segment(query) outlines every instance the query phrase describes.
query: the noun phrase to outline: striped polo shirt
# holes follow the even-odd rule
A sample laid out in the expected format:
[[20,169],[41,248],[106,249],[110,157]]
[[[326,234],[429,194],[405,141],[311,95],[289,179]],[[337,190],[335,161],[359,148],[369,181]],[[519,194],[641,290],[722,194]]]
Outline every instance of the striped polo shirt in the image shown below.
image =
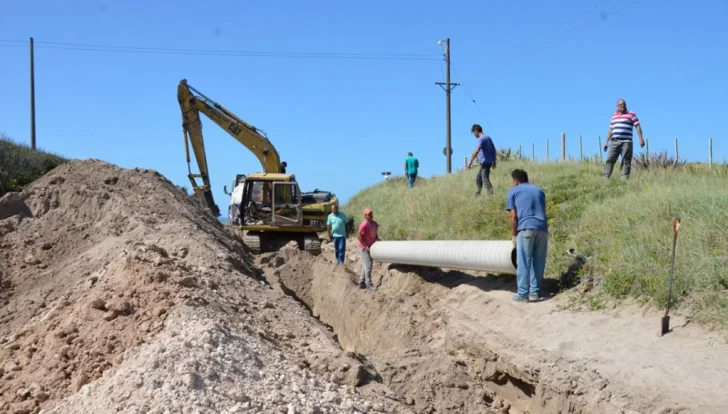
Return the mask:
[[633,137],[633,127],[640,124],[635,112],[629,111],[623,114],[618,111],[611,116],[610,128],[612,131],[611,139],[615,141],[632,141]]

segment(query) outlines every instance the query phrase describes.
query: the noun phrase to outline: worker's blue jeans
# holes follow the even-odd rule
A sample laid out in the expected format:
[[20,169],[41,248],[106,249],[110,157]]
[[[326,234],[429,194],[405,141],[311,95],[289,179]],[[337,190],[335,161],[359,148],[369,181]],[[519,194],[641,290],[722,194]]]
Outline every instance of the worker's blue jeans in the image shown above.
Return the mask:
[[413,173],[415,174],[409,174],[407,175],[409,188],[413,188],[417,177],[417,173]]
[[344,263],[345,256],[346,238],[344,237],[333,237],[334,246],[335,248],[335,252],[337,263]]
[[532,230],[522,230],[518,232],[516,241],[517,261],[517,279],[518,295],[524,297],[531,295],[540,296],[546,261],[548,233],[544,231]]

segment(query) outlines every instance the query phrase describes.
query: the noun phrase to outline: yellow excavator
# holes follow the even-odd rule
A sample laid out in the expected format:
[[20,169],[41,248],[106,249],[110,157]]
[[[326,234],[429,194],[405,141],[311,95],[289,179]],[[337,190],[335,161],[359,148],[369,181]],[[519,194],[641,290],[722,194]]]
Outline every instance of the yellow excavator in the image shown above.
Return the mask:
[[[248,249],[255,254],[275,250],[292,241],[296,241],[299,249],[320,255],[321,245],[318,233],[326,231],[326,222],[333,205],[338,205],[338,199],[334,193],[318,190],[302,193],[293,174],[285,173],[286,163],[281,161],[277,150],[261,130],[247,123],[219,104],[208,98],[190,85],[183,78],[178,85],[178,99],[182,114],[184,139],[189,178],[195,195],[202,205],[210,209],[215,217],[220,216],[220,209],[215,203],[212,193],[208,165],[205,152],[200,113],[205,115],[243,145],[257,157],[264,171],[245,174],[237,174],[233,184],[232,194],[225,185],[225,193],[232,197],[227,211],[230,224],[238,225],[243,232],[243,240]],[[189,150],[191,144],[200,171],[197,175],[192,173]],[[353,232],[354,221],[350,218],[346,231]],[[201,179],[202,184],[198,184],[197,179]]]

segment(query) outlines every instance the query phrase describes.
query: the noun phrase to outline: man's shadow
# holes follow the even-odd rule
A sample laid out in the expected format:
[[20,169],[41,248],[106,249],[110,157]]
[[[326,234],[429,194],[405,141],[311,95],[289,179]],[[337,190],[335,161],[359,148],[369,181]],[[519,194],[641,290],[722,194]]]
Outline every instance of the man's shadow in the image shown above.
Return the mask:
[[[483,276],[476,276],[457,270],[444,270],[435,267],[393,264],[389,264],[388,269],[403,272],[413,273],[429,283],[436,283],[449,289],[455,288],[462,285],[472,286],[486,292],[499,290],[517,293],[517,289],[516,276],[507,274],[487,274]],[[551,299],[559,292],[561,284],[559,280],[549,279],[544,278],[541,289],[542,301]]]

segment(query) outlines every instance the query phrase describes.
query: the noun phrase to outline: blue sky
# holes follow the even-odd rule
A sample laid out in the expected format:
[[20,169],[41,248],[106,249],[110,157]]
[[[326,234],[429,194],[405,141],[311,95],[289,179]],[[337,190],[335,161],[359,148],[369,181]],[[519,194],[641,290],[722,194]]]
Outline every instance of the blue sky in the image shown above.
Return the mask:
[[[336,192],[344,201],[366,186],[382,181],[382,170],[400,174],[407,151],[413,151],[421,162],[421,176],[445,174],[445,93],[435,82],[444,80],[443,50],[436,42],[450,36],[452,44],[452,81],[462,83],[452,94],[453,169],[459,168],[476,143],[469,131],[472,123],[481,123],[499,148],[523,146],[528,155],[534,141],[538,157],[544,158],[546,138],[551,141],[550,157],[557,157],[561,132],[566,133],[569,155],[578,155],[578,137],[581,133],[588,154],[597,154],[597,136],[604,138],[617,98],[624,98],[642,122],[651,151],[672,150],[674,137],[680,138],[680,155],[692,160],[707,160],[708,137],[713,137],[715,160],[728,158],[726,114],[728,59],[728,0],[665,1],[649,0],[570,0],[558,2],[512,1],[405,2],[289,1],[54,1],[7,0],[0,2],[0,131],[19,141],[29,142],[28,37],[35,37],[37,146],[75,158],[98,158],[129,168],[155,168],[174,182],[189,188],[176,87],[181,78],[269,135],[304,190],[324,189]],[[252,154],[205,117],[203,123],[215,199],[224,212],[229,201],[221,189],[238,173],[254,172],[262,168]],[[146,48],[276,52],[278,57],[113,52],[72,49],[43,42]],[[430,60],[292,58],[279,53],[310,53],[414,55]]]

